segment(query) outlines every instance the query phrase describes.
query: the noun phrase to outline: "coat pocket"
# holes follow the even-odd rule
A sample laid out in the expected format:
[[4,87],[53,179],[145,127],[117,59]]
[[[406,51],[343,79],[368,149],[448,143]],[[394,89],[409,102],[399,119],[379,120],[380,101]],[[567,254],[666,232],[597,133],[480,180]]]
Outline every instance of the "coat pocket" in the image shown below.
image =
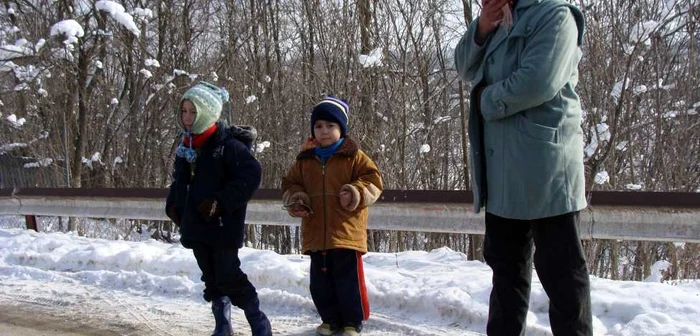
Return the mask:
[[562,198],[562,192],[566,190],[565,181],[565,172],[566,166],[562,161],[562,146],[552,141],[556,136],[556,129],[534,123],[523,117],[518,117],[516,134],[506,142],[504,150],[506,160],[503,164],[503,168],[501,186],[503,195],[488,195],[490,202],[493,198],[501,200],[504,211],[504,217],[508,217],[524,219],[539,218],[544,214],[550,213],[550,210],[557,207]]
[[332,225],[333,225],[334,235],[343,240],[348,241],[353,241],[362,236],[363,228],[358,223],[358,218],[359,210],[349,211],[343,208],[338,205],[333,211],[335,218]]
[[518,131],[529,137],[537,140],[544,141],[557,144],[558,140],[558,129],[556,128],[543,125],[531,121],[524,116],[520,114],[517,117],[517,127]]

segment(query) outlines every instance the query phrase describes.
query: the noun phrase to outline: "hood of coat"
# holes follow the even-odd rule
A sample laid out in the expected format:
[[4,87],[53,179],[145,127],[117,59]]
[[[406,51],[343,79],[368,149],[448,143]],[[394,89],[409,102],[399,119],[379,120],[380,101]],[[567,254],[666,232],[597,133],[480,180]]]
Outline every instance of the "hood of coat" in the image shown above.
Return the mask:
[[257,133],[256,129],[252,126],[248,125],[238,125],[228,126],[223,122],[219,121],[217,124],[217,130],[212,137],[216,140],[214,143],[221,144],[227,141],[228,139],[233,138],[241,142],[251,150],[253,143],[257,137]]
[[[358,143],[348,136],[346,136],[343,142],[337,150],[334,155],[349,157],[354,157],[357,153],[359,151],[359,147]],[[314,159],[316,156],[314,152],[314,148],[318,145],[311,145],[309,141],[316,141],[312,139],[309,139],[302,148],[303,148],[301,152],[297,155],[297,160],[310,159]]]
[[229,127],[227,131],[228,135],[242,142],[248,149],[252,149],[253,144],[257,137],[257,130],[253,126],[249,125],[234,125]]
[[514,10],[524,10],[530,7],[541,4],[544,1],[551,1],[556,6],[564,5],[569,7],[574,18],[577,24],[578,30],[577,42],[578,46],[581,46],[583,42],[583,38],[585,27],[585,19],[581,11],[575,6],[564,1],[548,0],[516,0],[514,6]]

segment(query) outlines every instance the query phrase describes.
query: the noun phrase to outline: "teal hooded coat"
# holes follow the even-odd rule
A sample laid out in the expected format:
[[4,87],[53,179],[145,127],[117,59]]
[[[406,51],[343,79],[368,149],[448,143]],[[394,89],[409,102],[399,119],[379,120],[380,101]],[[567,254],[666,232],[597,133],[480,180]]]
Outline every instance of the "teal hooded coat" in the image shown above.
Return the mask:
[[582,111],[579,98],[575,90],[578,80],[578,64],[580,60],[584,23],[583,15],[577,8],[561,0],[519,0],[513,10],[513,24],[508,30],[501,26],[493,32],[481,47],[474,42],[478,20],[474,20],[456,47],[455,60],[457,70],[461,78],[472,83],[472,87],[484,86],[480,101],[470,100],[469,132],[475,213],[485,206],[487,212],[501,217],[526,220],[549,217],[580,210],[586,207],[583,157]]

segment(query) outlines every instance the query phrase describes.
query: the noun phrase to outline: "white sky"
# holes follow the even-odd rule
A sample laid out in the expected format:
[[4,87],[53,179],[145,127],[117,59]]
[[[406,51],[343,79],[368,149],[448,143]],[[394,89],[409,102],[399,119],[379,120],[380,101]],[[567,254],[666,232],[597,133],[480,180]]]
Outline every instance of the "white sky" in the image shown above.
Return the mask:
[[[116,325],[129,322],[149,328],[155,334],[171,335],[206,334],[212,330],[213,322],[208,306],[201,297],[200,273],[192,253],[179,245],[147,240],[139,242],[90,239],[62,233],[44,233],[8,228],[10,222],[17,223],[18,218],[0,217],[0,304],[30,302],[51,303],[69,311],[87,311],[98,317],[102,314]],[[466,255],[441,247],[430,252],[368,253],[364,258],[367,286],[373,315],[365,325],[364,335],[478,335],[485,332],[491,272],[484,263],[466,260]],[[700,281],[678,281],[673,283],[614,281],[592,277],[592,301],[595,335],[700,335]],[[281,335],[311,335],[318,321],[308,289],[309,277],[309,258],[301,255],[280,255],[274,252],[243,248],[240,252],[242,267],[259,291],[263,309],[269,316],[276,331]],[[547,298],[535,274],[528,317],[527,335],[550,335],[547,311]],[[234,308],[234,327],[245,334],[249,332],[241,311]]]

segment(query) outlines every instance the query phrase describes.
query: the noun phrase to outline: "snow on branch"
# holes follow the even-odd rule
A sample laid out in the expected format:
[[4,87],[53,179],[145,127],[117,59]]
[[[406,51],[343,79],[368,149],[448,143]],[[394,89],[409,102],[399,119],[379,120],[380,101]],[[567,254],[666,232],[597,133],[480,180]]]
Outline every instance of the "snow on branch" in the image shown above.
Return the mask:
[[32,55],[34,54],[33,49],[15,45],[8,44],[0,46],[0,61],[6,61]]
[[0,145],[0,154],[4,154],[13,150],[17,148],[23,148],[27,147],[27,144],[25,143],[8,143],[10,144]]
[[84,37],[84,32],[83,27],[76,21],[72,19],[68,19],[59,22],[53,25],[50,30],[50,36],[65,36],[64,44],[69,45],[77,42],[79,37]]
[[369,55],[360,54],[359,59],[360,64],[362,64],[364,68],[373,67],[380,67],[383,65],[382,60],[383,56],[382,52],[382,48],[377,48],[372,50]]
[[132,32],[136,36],[140,35],[140,31],[137,27],[132,16],[126,12],[123,6],[113,1],[104,0],[100,0],[95,3],[95,7],[99,10],[105,11],[109,13],[113,18],[121,24],[128,30]]
[[35,168],[46,167],[52,164],[53,163],[53,159],[49,158],[45,158],[35,162],[27,163],[25,163],[23,167],[26,168]]

